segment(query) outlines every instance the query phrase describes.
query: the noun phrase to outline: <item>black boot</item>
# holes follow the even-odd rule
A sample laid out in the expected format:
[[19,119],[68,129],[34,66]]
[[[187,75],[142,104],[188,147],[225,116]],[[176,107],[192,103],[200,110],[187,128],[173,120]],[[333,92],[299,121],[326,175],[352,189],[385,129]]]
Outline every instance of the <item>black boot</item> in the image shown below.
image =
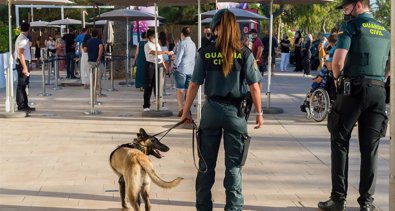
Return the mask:
[[323,202],[319,202],[318,204],[318,208],[319,208],[326,211],[345,211],[346,209],[346,202],[344,201],[335,201],[331,199],[328,200]]

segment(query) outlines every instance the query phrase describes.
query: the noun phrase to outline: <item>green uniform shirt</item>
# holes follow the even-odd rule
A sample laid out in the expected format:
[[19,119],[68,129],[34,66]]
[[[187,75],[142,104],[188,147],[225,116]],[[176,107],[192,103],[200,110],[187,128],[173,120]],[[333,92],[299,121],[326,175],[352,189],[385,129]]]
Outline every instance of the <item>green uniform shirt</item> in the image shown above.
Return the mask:
[[236,98],[244,97],[248,91],[248,85],[261,81],[262,77],[259,71],[255,60],[252,53],[248,48],[244,47],[241,51],[234,54],[234,64],[231,71],[227,77],[224,76],[222,69],[222,57],[221,53],[216,51],[214,42],[212,44],[202,47],[199,51],[197,55],[194,70],[191,81],[200,85],[205,84],[204,89],[205,96],[216,96]]
[[390,44],[390,34],[380,23],[373,19],[373,14],[366,12],[349,21],[342,24],[339,34],[337,44],[336,43],[337,49],[344,49],[348,50],[344,66],[343,72],[345,76],[350,77],[364,76],[368,78],[379,80],[383,80],[384,76],[386,63],[388,59],[388,55]]

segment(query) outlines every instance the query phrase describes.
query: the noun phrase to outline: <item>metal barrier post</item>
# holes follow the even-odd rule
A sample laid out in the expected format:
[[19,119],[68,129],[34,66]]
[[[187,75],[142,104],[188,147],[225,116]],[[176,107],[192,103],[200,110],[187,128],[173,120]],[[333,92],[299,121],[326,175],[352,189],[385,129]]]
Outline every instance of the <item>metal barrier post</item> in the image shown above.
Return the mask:
[[94,107],[95,103],[95,99],[96,93],[95,95],[95,90],[94,86],[97,84],[94,81],[94,71],[96,71],[97,67],[91,67],[90,70],[90,111],[84,112],[84,114],[89,115],[94,115],[101,114],[101,111],[95,110]]
[[106,91],[118,91],[118,90],[114,88],[114,84],[113,73],[113,60],[111,50],[111,46],[110,49],[110,54],[109,52],[110,60],[110,78],[111,88]]
[[[172,95],[166,91],[167,84],[166,81],[166,76],[168,75],[164,74],[163,75],[163,96],[167,96]],[[172,68],[170,66],[169,64],[169,68]],[[170,74],[169,75],[170,77]]]
[[52,59],[50,56],[48,59],[48,72],[47,85],[51,85],[50,80],[52,68]]
[[99,83],[99,82],[101,79],[99,76],[99,69],[100,64],[98,64],[94,70],[94,89],[93,87],[94,91],[94,101],[95,105],[99,105],[103,104],[101,102],[97,100],[98,95],[97,91],[97,87]]
[[[97,81],[98,79],[99,89],[99,93],[98,91],[97,96],[102,97],[107,97],[107,95],[102,93],[102,80],[103,74],[105,77],[106,73],[106,68],[104,68],[104,72],[101,71],[101,65],[104,65],[102,64],[99,64],[98,77]],[[105,65],[105,62],[104,64]]]
[[61,90],[62,88],[58,86],[59,74],[58,63],[58,59],[59,58],[55,57],[54,67],[55,81],[55,87],[54,85],[53,90]]
[[[49,96],[53,95],[51,93],[47,93],[46,91],[45,80],[45,64],[43,60],[41,65],[42,73],[42,93],[39,93],[38,96]],[[49,66],[51,65],[48,62]],[[50,77],[49,75],[48,77]]]
[[163,78],[164,74],[163,67],[159,67],[159,75],[158,73],[159,80],[158,93],[159,97],[158,98],[159,101],[158,102],[159,108],[162,108],[163,106],[163,96],[164,88],[163,90],[164,84],[164,76]]

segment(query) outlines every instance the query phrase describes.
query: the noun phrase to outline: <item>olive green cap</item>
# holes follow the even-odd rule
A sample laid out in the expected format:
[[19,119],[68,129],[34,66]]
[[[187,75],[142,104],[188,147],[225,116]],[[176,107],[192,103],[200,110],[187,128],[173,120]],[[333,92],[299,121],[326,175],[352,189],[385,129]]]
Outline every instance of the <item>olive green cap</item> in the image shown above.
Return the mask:
[[215,28],[219,23],[221,20],[221,19],[225,12],[226,11],[231,12],[227,9],[220,9],[222,10],[218,10],[216,14],[214,15],[210,24],[211,31],[214,32]]
[[342,3],[335,8],[338,9],[343,9],[343,6],[350,4],[355,3],[359,1],[362,1],[360,0],[342,0]]

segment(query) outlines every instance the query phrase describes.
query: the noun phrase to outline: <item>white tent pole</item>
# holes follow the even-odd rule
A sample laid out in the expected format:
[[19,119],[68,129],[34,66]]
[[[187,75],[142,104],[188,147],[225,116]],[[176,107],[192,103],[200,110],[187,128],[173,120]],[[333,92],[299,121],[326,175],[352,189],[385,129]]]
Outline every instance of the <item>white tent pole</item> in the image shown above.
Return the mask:
[[271,0],[270,3],[270,22],[269,41],[269,51],[267,69],[268,67],[268,75],[267,100],[267,108],[270,108],[271,87],[271,81],[272,71],[273,71],[271,67],[272,59],[272,46],[273,28],[273,0]]
[[[200,0],[198,0],[198,47],[200,50],[201,46],[201,32],[202,34],[201,25],[201,4]],[[200,122],[201,116],[201,112],[202,96],[201,85],[198,90],[198,97],[197,114],[197,122]]]
[[126,57],[125,74],[125,85],[128,86],[128,80],[129,74],[128,76],[129,66],[129,19],[127,16],[126,21]]
[[5,111],[8,112],[14,112],[15,110],[14,104],[13,83],[13,69],[12,42],[12,28],[11,23],[12,19],[11,6],[11,0],[8,0],[8,13],[9,19],[8,23],[9,33],[9,63],[7,75],[8,80],[7,81],[7,86],[5,106]]
[[[65,7],[61,6],[61,18],[63,21],[64,17],[64,8]],[[63,37],[64,27],[66,26],[62,25],[61,26],[61,37]]]
[[156,3],[154,4],[154,8],[155,14],[154,12],[155,18],[155,55],[155,89],[156,107],[156,111],[159,111],[159,106],[160,108],[159,101],[159,79],[158,62],[158,50],[157,46],[158,42],[158,33],[157,24],[158,8]]
[[395,58],[394,53],[395,55],[395,14],[395,5],[392,1],[391,8],[391,35],[391,56],[390,60],[391,74],[391,82],[390,93],[392,93],[390,97],[390,112],[391,110],[390,118],[391,116],[390,123],[390,138],[391,136],[390,145],[390,160],[389,191],[389,210],[395,210],[395,93]]
[[[15,5],[15,16],[16,24],[16,28],[18,28],[20,24],[19,23],[19,5]],[[8,14],[11,15],[11,13]]]
[[33,22],[34,20],[34,14],[33,7],[32,4],[30,10],[31,8],[31,17],[30,22]]

